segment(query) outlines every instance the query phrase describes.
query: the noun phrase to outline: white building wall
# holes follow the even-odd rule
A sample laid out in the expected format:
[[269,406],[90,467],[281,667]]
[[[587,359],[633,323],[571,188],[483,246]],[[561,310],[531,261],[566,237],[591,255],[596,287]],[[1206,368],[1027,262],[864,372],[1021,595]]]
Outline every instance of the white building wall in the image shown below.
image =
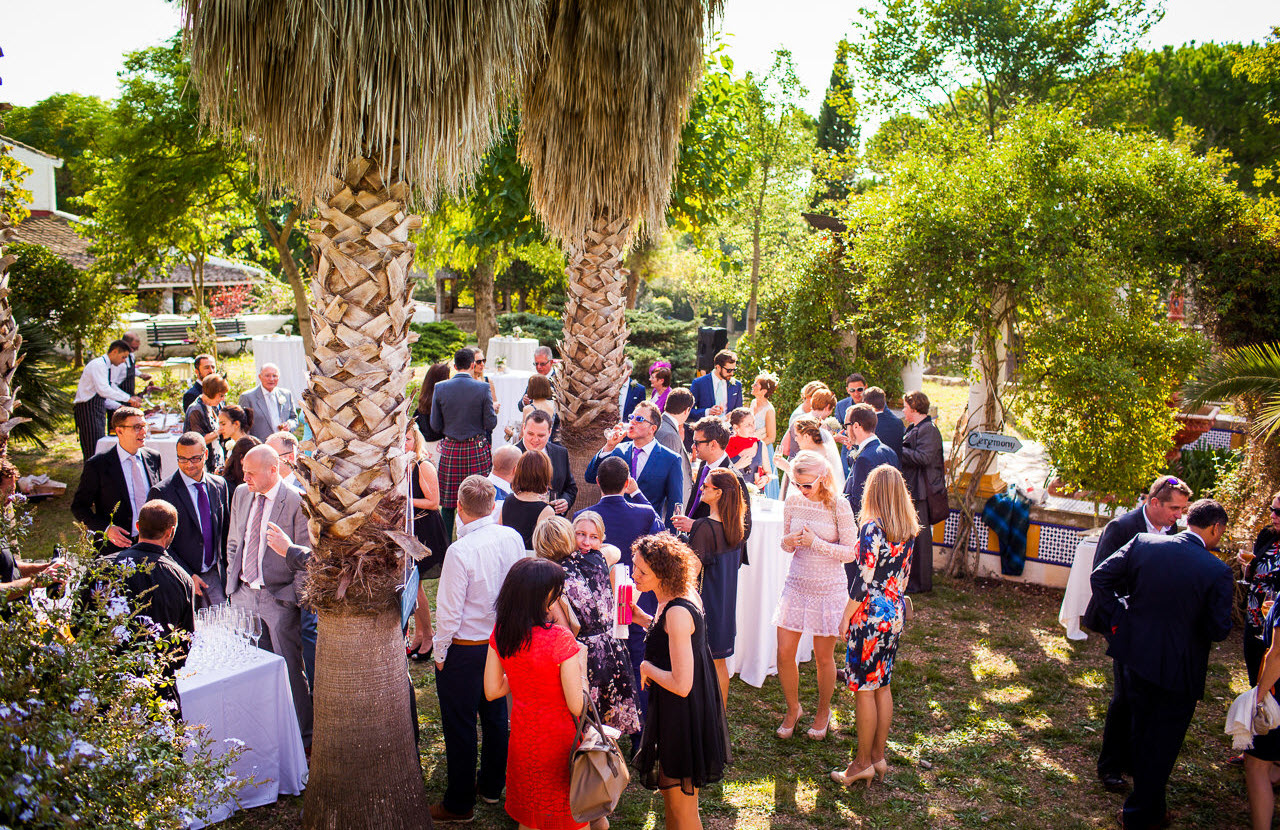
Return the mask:
[[31,192],[31,199],[24,205],[31,211],[53,211],[57,209],[54,171],[64,165],[61,159],[53,158],[0,138],[0,142],[9,147],[11,156],[32,171],[24,180],[21,186]]

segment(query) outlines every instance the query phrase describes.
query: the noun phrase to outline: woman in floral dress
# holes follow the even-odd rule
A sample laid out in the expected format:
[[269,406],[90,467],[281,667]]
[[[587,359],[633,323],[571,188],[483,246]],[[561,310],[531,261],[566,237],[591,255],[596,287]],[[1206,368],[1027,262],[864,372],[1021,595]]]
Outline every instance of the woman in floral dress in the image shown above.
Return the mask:
[[842,624],[848,638],[847,664],[850,690],[854,691],[857,728],[857,754],[846,769],[831,772],[832,779],[847,786],[857,781],[883,777],[887,768],[885,753],[892,710],[890,680],[904,618],[904,593],[909,575],[914,541],[921,527],[900,471],[884,464],[870,472],[864,492],[856,559],[859,574],[851,589]]
[[578,549],[561,562],[566,572],[565,595],[580,625],[577,638],[588,647],[588,676],[592,699],[604,722],[630,736],[640,732],[641,723],[627,640],[615,638],[612,633],[614,605],[610,570],[600,549],[604,539],[604,520],[594,511],[584,511],[575,518],[573,525]]
[[1280,583],[1280,492],[1276,492],[1271,500],[1270,524],[1262,529],[1256,538],[1252,553],[1241,553],[1239,557],[1244,578],[1247,584],[1243,642],[1246,667],[1251,685],[1255,685],[1265,649],[1263,637],[1265,633],[1263,603],[1276,599]]

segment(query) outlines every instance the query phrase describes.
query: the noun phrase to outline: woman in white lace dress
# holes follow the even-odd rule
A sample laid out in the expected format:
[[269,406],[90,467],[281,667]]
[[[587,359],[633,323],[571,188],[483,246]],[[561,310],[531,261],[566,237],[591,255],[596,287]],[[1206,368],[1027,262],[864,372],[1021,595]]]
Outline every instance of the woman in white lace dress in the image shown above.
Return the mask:
[[830,719],[830,705],[836,682],[834,649],[842,636],[840,628],[848,594],[844,563],[853,561],[857,553],[857,524],[850,505],[835,486],[833,472],[828,461],[812,449],[798,453],[792,463],[792,493],[785,502],[782,550],[794,554],[773,621],[777,629],[778,672],[788,711],[777,733],[780,738],[790,738],[803,712],[799,699],[799,673],[796,657],[802,633],[813,634],[819,693],[812,727],[806,732],[813,740],[825,739]]

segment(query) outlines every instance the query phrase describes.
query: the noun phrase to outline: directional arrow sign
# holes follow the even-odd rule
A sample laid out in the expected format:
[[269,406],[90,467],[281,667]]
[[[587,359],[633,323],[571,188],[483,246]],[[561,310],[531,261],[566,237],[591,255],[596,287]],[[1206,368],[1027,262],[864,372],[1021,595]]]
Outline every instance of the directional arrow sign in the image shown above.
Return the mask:
[[996,433],[976,431],[968,434],[967,443],[969,447],[980,450],[987,450],[1005,453],[1017,453],[1023,446],[1017,437]]

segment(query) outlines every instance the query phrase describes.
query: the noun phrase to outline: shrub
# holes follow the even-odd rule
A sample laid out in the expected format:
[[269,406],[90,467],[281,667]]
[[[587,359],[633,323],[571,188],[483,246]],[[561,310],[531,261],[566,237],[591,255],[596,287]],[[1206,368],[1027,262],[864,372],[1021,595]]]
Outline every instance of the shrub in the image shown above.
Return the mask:
[[418,335],[418,339],[411,347],[412,361],[417,364],[425,363],[431,364],[452,358],[455,352],[466,344],[470,337],[452,322],[441,321],[421,324],[411,324],[411,330]]
[[1167,466],[1161,473],[1175,475],[1185,481],[1192,490],[1192,498],[1215,497],[1219,480],[1227,477],[1239,466],[1243,456],[1242,451],[1226,448],[1183,449],[1179,458]]
[[[89,565],[84,581],[101,587],[81,602],[56,603],[8,597],[0,623],[0,739],[0,826],[32,828],[165,828],[185,826],[233,798],[242,783],[229,776],[229,766],[239,753],[234,747],[214,758],[211,743],[175,718],[174,706],[156,693],[164,681],[162,669],[177,644],[176,639],[140,636],[151,621],[129,614],[121,573],[108,574],[95,562]],[[83,561],[92,561],[86,547]]]
[[696,375],[697,361],[697,322],[688,322],[667,318],[653,312],[628,310],[626,316],[630,333],[625,350],[626,355],[634,362],[632,377],[647,386],[649,365],[656,360],[665,360],[672,364],[672,386],[687,386]]
[[563,333],[563,322],[561,317],[555,317],[527,312],[515,312],[498,315],[497,321],[500,334],[508,336],[513,335],[515,327],[522,329],[522,336],[536,338],[542,346],[548,346],[558,357],[559,351],[557,344]]

